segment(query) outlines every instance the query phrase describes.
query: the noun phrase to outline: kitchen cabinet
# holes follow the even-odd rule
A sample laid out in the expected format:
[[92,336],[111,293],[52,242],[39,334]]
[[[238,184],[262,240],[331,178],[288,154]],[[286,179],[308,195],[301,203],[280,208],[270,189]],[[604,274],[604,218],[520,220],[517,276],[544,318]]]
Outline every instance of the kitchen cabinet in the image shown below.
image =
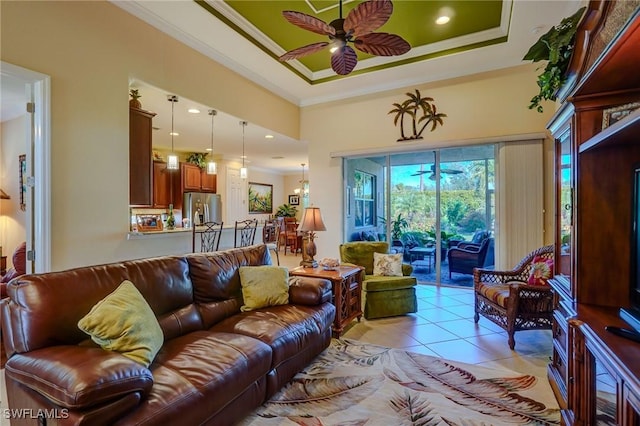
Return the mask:
[[129,107],[129,171],[130,195],[129,205],[139,207],[150,207],[152,204],[152,176],[153,172],[152,155],[152,119],[157,114],[137,108]]
[[203,192],[216,193],[217,183],[216,175],[208,175],[205,170],[201,170],[198,166],[187,163],[181,163],[181,180],[182,182],[181,186],[182,192]]
[[166,167],[166,162],[154,161],[153,166],[153,208],[167,208],[173,203],[172,178],[172,174]]
[[547,126],[556,140],[555,275],[549,282],[554,291],[553,353],[548,369],[548,378],[562,412],[563,425],[595,425],[599,424],[640,425],[640,344],[609,333],[605,326],[629,327],[618,317],[619,308],[632,305],[630,284],[635,282],[635,248],[632,213],[634,209],[634,171],[640,162],[640,108],[623,117],[617,117],[615,123],[605,123],[608,115],[640,100],[640,75],[635,64],[640,63],[640,9],[630,2],[591,0],[578,29],[574,52],[568,72],[569,81],[559,93],[559,100],[566,100]]

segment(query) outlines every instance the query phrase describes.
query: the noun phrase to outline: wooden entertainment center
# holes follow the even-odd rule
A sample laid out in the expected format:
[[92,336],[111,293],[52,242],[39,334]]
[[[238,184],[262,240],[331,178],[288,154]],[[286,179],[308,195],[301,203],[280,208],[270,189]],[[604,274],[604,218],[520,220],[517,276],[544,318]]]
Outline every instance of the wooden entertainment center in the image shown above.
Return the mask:
[[558,95],[565,101],[548,126],[556,141],[556,228],[555,255],[556,275],[551,281],[555,296],[552,363],[548,367],[549,380],[562,409],[563,423],[569,425],[640,425],[640,343],[613,334],[605,330],[606,325],[630,328],[619,316],[619,308],[632,305],[631,288],[636,279],[636,248],[634,236],[634,170],[640,166],[640,1],[595,1],[591,0],[580,24],[568,76],[569,80]]

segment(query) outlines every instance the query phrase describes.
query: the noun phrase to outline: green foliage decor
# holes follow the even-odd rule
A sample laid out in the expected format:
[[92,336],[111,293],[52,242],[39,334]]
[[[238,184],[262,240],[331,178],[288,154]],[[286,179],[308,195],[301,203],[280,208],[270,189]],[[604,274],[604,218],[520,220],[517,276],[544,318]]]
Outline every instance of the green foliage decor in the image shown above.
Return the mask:
[[[406,219],[402,217],[402,213],[400,213],[395,220],[391,220],[391,234],[392,240],[400,240],[404,231],[409,228],[409,224]],[[384,228],[386,228],[386,218],[380,216],[379,218]]]
[[296,207],[289,204],[283,204],[278,207],[275,214],[276,217],[295,217],[297,214],[297,209]]
[[205,169],[206,167],[206,158],[208,155],[208,153],[191,153],[186,159],[187,162],[195,165],[201,168],[201,169]]
[[535,62],[544,60],[548,60],[547,64],[542,73],[538,77],[537,83],[540,89],[539,93],[531,99],[529,109],[535,109],[542,114],[543,108],[540,103],[544,100],[548,100],[555,101],[557,92],[567,80],[566,74],[570,61],[574,46],[578,23],[579,23],[585,8],[583,7],[570,17],[563,19],[559,25],[553,27],[538,40],[529,50],[523,59]]

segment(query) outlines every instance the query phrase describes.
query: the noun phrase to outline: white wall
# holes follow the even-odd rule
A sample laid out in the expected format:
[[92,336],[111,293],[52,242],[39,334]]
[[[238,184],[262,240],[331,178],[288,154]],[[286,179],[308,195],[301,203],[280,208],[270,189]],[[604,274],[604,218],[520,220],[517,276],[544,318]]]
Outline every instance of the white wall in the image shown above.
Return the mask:
[[25,214],[20,208],[19,155],[26,153],[25,132],[25,115],[20,117],[0,123],[0,187],[12,198],[8,200],[0,200],[0,244],[3,254],[7,256],[7,268],[12,267],[12,255],[16,247],[26,239]]

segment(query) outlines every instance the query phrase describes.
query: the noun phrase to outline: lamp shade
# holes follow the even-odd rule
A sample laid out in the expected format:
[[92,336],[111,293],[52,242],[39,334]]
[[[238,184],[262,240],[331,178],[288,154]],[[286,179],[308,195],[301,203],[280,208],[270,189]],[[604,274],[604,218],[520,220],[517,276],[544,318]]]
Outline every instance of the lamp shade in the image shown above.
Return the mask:
[[307,207],[304,211],[303,217],[300,225],[298,229],[305,232],[326,231],[325,223],[324,225],[322,217],[319,207]]

